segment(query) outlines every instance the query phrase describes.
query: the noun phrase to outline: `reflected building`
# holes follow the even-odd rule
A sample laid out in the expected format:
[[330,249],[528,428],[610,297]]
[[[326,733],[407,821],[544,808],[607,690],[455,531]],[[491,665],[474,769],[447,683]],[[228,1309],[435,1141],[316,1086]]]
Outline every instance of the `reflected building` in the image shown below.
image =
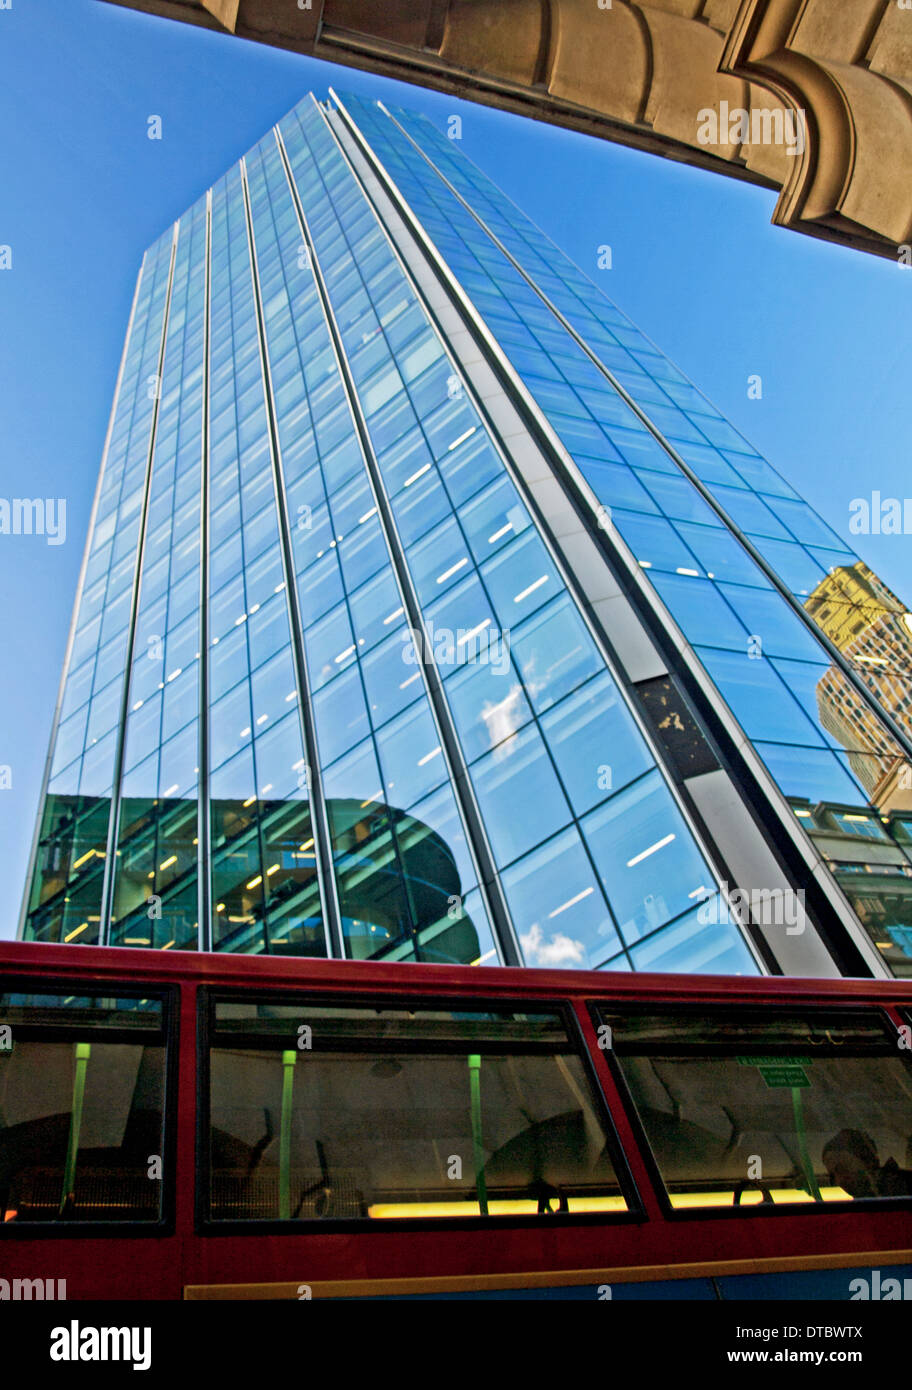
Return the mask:
[[[909,969],[906,906],[891,908],[890,943],[826,845],[850,837],[861,872],[881,873],[883,846],[850,828],[898,817],[909,708],[863,662],[903,632],[901,607],[793,489],[624,316],[444,135],[414,113],[335,96],[302,101],[146,252],[139,275],[90,526],[22,913],[25,939],[261,953],[638,970],[880,975]],[[824,611],[850,584],[867,585],[879,612],[851,637]]]
[[[845,749],[853,775],[867,793],[869,808],[855,804],[797,803],[795,809],[887,963],[898,974],[907,976],[912,952],[912,762],[899,756],[870,704],[854,689],[841,669],[832,665],[819,680],[818,706],[822,728]],[[870,568],[861,562],[835,568],[813,591],[805,606],[904,731],[912,734],[912,614]]]
[[[410,815],[382,803],[335,799],[326,808],[340,854],[339,890],[348,953],[355,959],[483,962],[478,935],[464,906],[459,867],[445,839]],[[228,800],[211,805],[213,822],[219,826],[213,865],[214,947],[228,951],[265,951],[271,954],[320,955],[324,953],[320,887],[307,802],[255,800],[248,805]],[[198,800],[122,800],[123,847],[116,881],[111,944],[162,949],[197,943],[186,935],[190,921],[197,925]],[[81,823],[84,835],[105,833],[97,823],[110,815],[110,799],[102,800],[93,816],[77,798],[57,797],[53,803],[54,822],[46,828],[41,840],[51,846],[40,881],[49,923],[74,899],[66,891],[80,868],[84,899],[99,900],[103,888],[104,856],[93,847],[87,864],[70,863],[68,829]],[[157,872],[148,870],[150,839],[165,857]]]
[[[889,711],[907,734],[912,735],[912,613],[862,561],[851,567],[837,567],[816,587],[805,607],[856,669],[882,705]],[[864,787],[873,805],[882,812],[912,811],[912,769],[906,760],[898,758],[873,709],[850,685],[842,671],[833,666],[819,682],[818,701],[823,726],[845,746],[854,775]]]

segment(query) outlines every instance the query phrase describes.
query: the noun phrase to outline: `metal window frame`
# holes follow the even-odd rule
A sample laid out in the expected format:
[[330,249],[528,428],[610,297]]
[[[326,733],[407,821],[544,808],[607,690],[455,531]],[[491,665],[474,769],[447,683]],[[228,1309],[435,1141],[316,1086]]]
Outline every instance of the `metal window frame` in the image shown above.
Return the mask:
[[200,495],[199,619],[198,728],[197,864],[198,946],[199,951],[211,951],[213,938],[211,879],[212,864],[209,777],[209,499],[210,482],[209,457],[211,412],[210,391],[211,356],[211,308],[212,188],[206,192],[206,234],[203,324],[203,393]]

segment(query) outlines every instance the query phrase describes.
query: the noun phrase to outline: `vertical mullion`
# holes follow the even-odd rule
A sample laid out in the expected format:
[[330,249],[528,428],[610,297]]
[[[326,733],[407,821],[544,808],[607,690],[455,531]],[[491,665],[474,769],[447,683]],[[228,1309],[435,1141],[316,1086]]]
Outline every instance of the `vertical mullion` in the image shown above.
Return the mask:
[[299,604],[277,422],[272,387],[247,174],[246,160],[240,160],[241,177],[263,387],[266,407],[271,462],[285,589],[298,696],[298,705],[305,761],[308,770],[307,785],[327,955],[344,958],[344,944],[332,856],[329,824],[321,778],[306,659],[303,642],[303,628]]
[[209,651],[209,451],[210,407],[212,189],[206,194],[206,234],[203,327],[202,435],[201,446],[200,511],[200,594],[198,698],[198,845],[197,868],[198,908],[198,944],[201,951],[212,951],[211,882],[211,836],[209,782],[209,688],[208,673]]
[[108,832],[100,911],[99,943],[109,945],[116,867],[116,854],[121,803],[121,787],[134,648],[149,506],[150,491],[161,397],[161,390],[180,224],[179,219],[174,225],[156,375],[156,396],[153,406],[144,482],[142,510],[139,525],[125,655],[125,663],[117,729]]

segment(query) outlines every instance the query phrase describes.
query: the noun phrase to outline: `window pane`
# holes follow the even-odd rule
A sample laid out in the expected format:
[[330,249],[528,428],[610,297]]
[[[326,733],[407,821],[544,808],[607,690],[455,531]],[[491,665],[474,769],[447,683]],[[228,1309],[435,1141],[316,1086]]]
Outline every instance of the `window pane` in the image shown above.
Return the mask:
[[575,811],[581,815],[649,769],[652,763],[648,748],[611,678],[606,674],[590,682],[542,718],[542,730]]
[[574,827],[557,836],[511,867],[503,876],[504,886],[514,920],[520,924],[520,940],[526,965],[550,968],[593,968],[620,949],[621,945],[597,878]]
[[564,596],[523,625],[511,642],[514,657],[537,711],[544,711],[583,682],[604,668],[589,631],[568,597]]
[[528,728],[508,738],[473,767],[473,781],[497,864],[502,867],[564,826],[570,819],[570,812],[540,735],[535,727]]
[[651,772],[587,817],[582,826],[625,942],[638,939],[692,906],[693,901],[710,891],[712,879],[659,772]]
[[602,1015],[612,1029],[614,1052],[634,1100],[673,1206],[685,1208],[758,1204],[802,1203],[810,1206],[853,1199],[912,1196],[912,1169],[905,1165],[912,1120],[912,1070],[876,1011],[855,1014],[735,1016],[713,1011],[699,1015]]
[[[219,1004],[211,1063],[210,1132],[210,1215],[214,1220],[464,1217],[626,1211],[603,1123],[584,1070],[555,1014],[499,1012],[459,1014],[402,1008],[336,1010],[300,1005]],[[310,1049],[297,1050],[300,1023],[310,1026]],[[287,1150],[281,1144],[282,1131],[291,1133]],[[445,1039],[452,1051],[438,1050]]]
[[0,1014],[12,1028],[13,1048],[0,1050],[0,1212],[5,1223],[104,1221],[158,1221],[161,1209],[162,1181],[149,1177],[149,1155],[162,1155],[165,1059],[162,999],[94,998],[38,984],[31,993],[0,996]]

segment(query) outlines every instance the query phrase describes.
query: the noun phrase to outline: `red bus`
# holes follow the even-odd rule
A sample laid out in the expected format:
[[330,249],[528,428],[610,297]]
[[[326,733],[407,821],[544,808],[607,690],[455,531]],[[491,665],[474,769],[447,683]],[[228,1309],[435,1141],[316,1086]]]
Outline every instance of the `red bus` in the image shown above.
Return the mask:
[[73,1299],[331,1298],[892,1298],[912,1289],[912,985],[908,982],[731,978],[385,964],[15,943],[0,946],[0,1296],[31,1280],[32,1295]]

